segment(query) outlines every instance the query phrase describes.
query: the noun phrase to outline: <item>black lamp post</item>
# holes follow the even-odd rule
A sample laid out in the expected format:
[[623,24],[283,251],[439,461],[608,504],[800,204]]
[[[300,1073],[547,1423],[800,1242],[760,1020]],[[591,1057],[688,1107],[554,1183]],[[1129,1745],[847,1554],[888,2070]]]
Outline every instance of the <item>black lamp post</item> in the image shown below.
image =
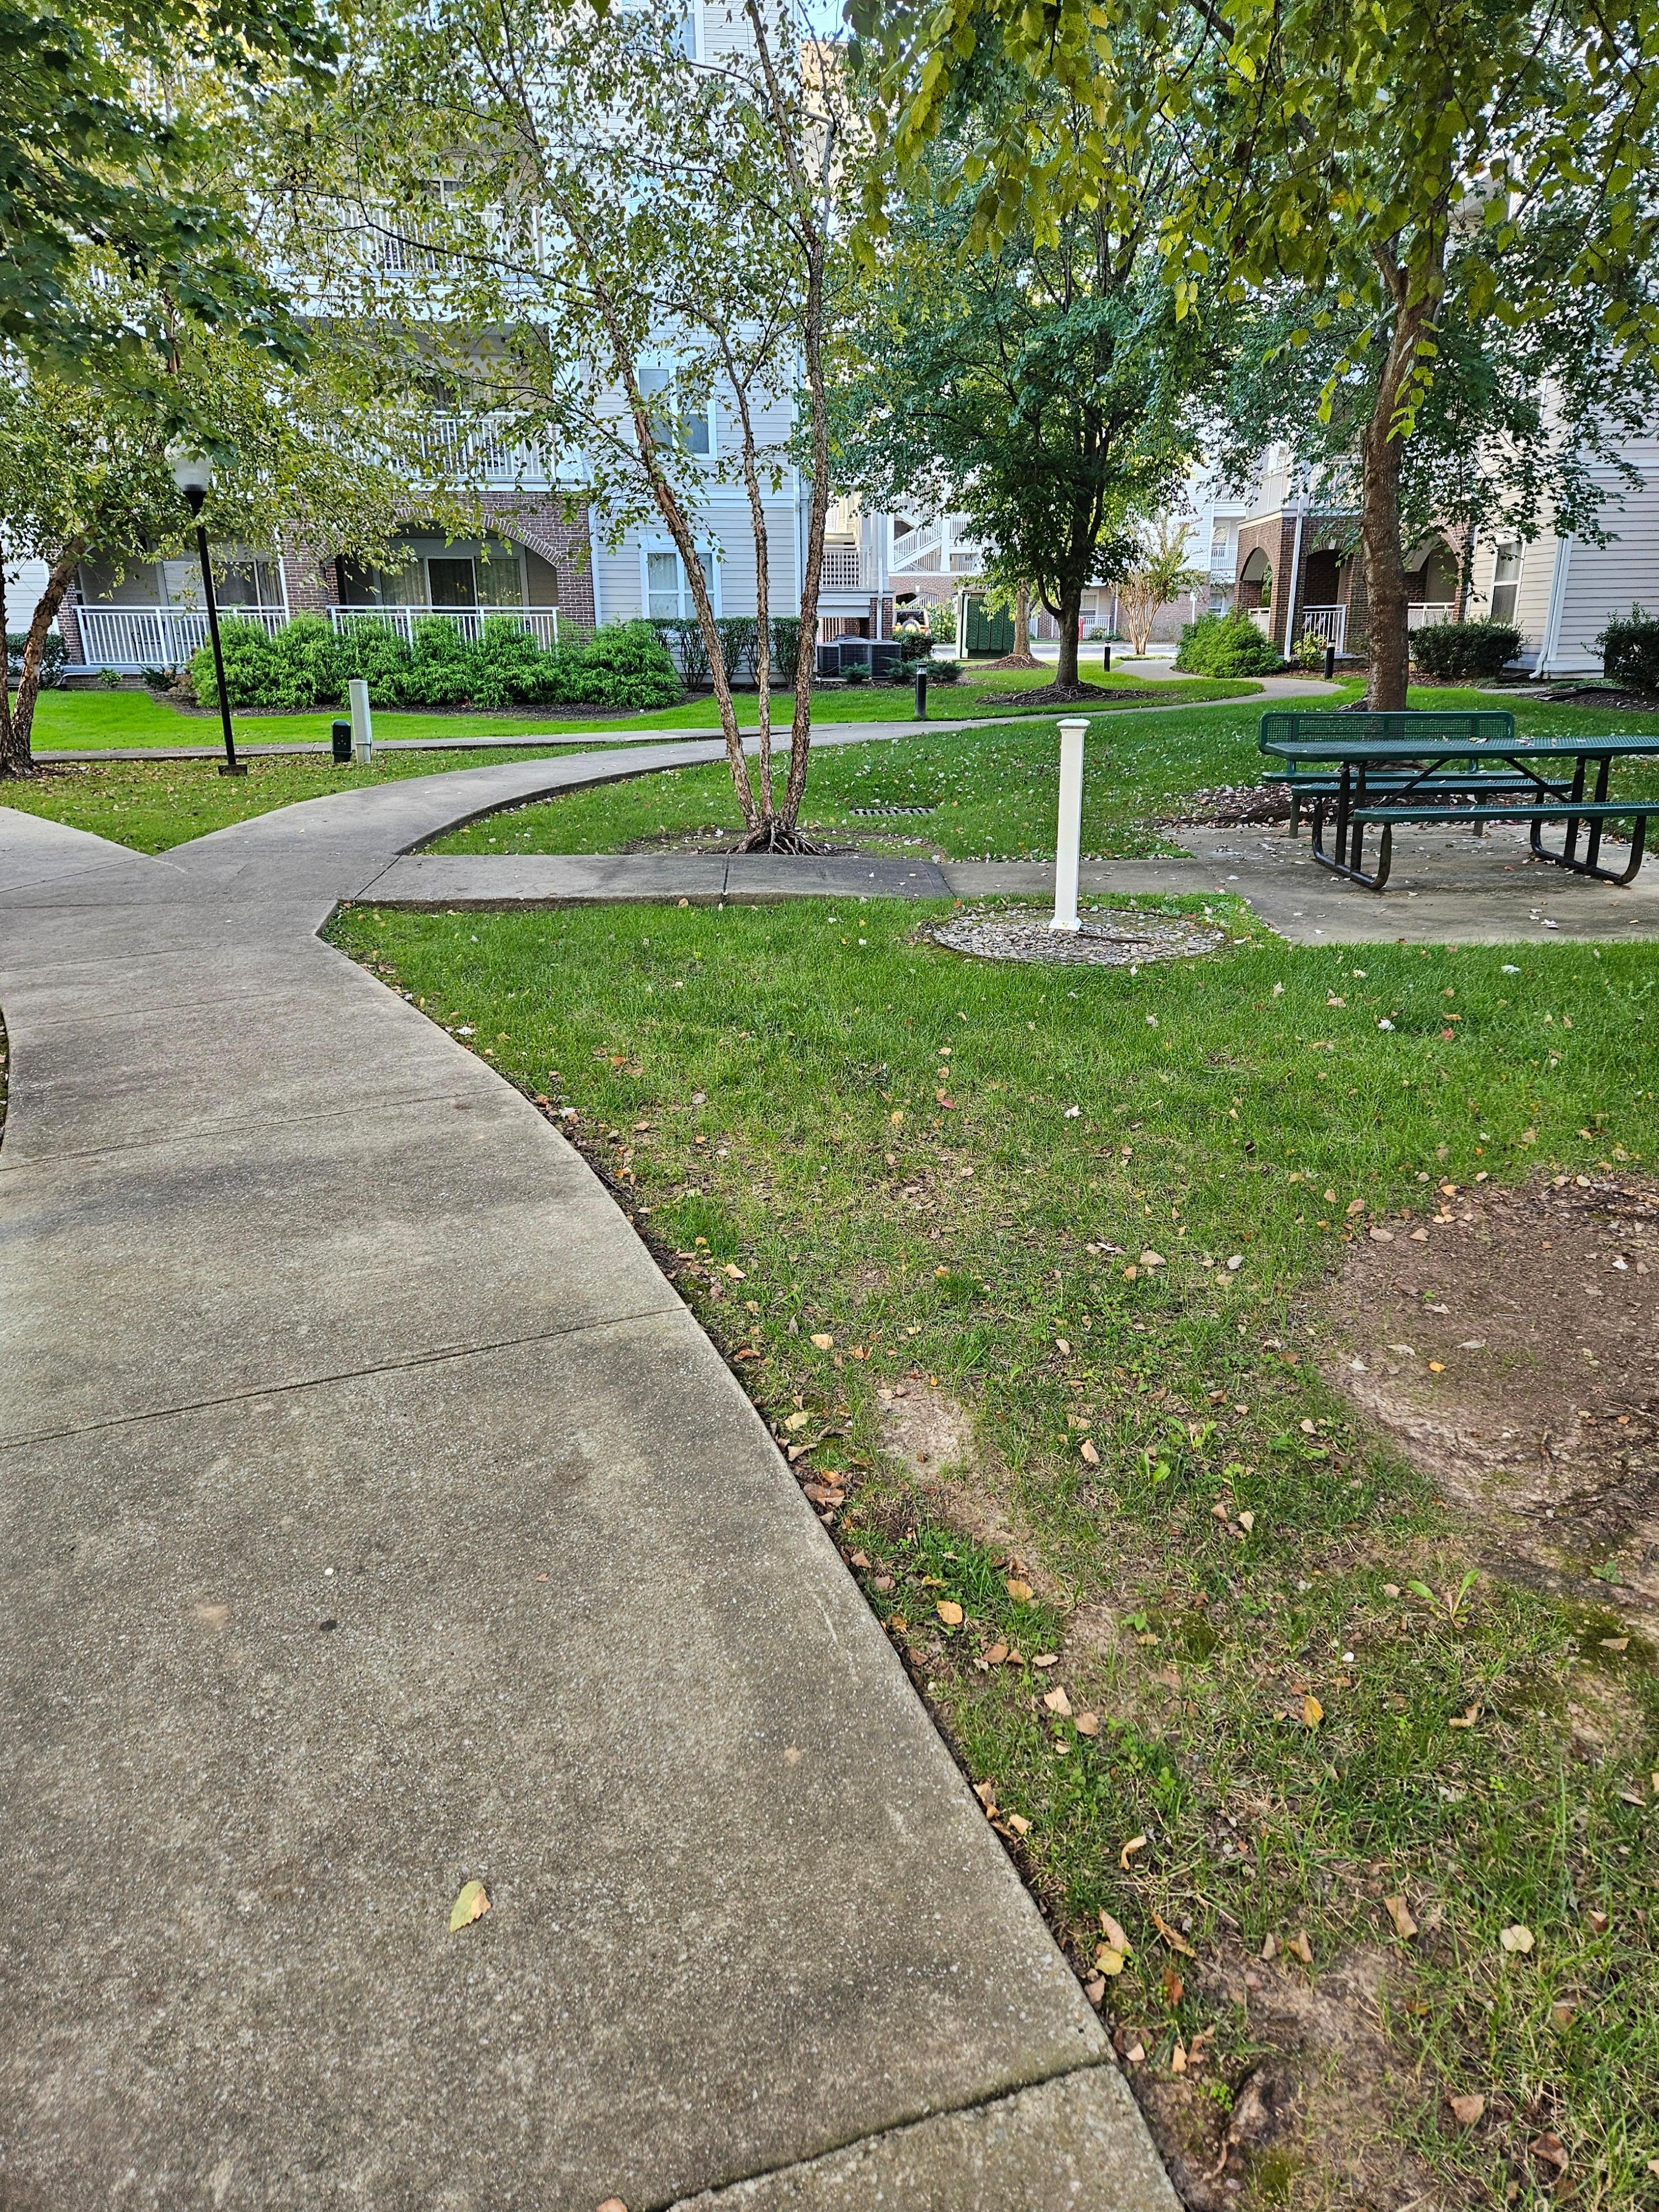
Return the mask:
[[200,519],[211,478],[211,465],[205,459],[179,458],[173,465],[173,478],[197,521],[196,536],[213,655],[226,757],[218,772],[225,776],[246,775],[246,767],[237,760],[225,678],[221,640],[206,531]]

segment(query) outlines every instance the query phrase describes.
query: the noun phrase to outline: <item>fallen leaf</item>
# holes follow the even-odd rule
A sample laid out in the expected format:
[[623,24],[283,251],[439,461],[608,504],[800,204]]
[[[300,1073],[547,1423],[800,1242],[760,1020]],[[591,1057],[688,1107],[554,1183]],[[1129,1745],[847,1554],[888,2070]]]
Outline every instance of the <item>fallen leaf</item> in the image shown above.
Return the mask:
[[1627,1636],[1599,1638],[1599,1648],[1615,1653],[1620,1654],[1628,1649],[1630,1639]]
[[832,1349],[835,1340],[832,1334],[826,1333],[813,1333],[809,1340],[812,1346],[821,1350]]
[[1453,2117],[1461,2126],[1472,2127],[1477,2124],[1484,2115],[1486,2106],[1485,2097],[1479,2094],[1449,2096],[1447,2102]]
[[1091,1711],[1085,1711],[1076,1717],[1075,1724],[1078,1733],[1087,1737],[1097,1736],[1099,1727],[1098,1717]]
[[783,1425],[791,1431],[796,1431],[806,1425],[810,1419],[810,1415],[806,1412],[798,1411],[787,1416]]
[[1062,1717],[1070,1717],[1072,1709],[1068,1696],[1063,1686],[1059,1685],[1044,1694],[1042,1703],[1048,1711]]
[[[628,2212],[628,2208],[621,2198],[611,2197],[603,2201],[597,2208],[597,2212]],[[688,902],[683,900],[679,902],[683,905]]]
[[1317,1698],[1310,1693],[1304,1697],[1302,1716],[1306,1725],[1310,1729],[1317,1728],[1324,1717],[1323,1709]]
[[1500,1932],[1499,1939],[1500,1946],[1508,1953],[1526,1954],[1534,1948],[1534,1936],[1530,1929],[1523,1923],[1516,1923],[1506,1927]]
[[1093,2005],[1098,2007],[1103,2001],[1106,1985],[1103,1972],[1087,1981],[1084,1985],[1085,1996]]
[[472,1880],[465,1884],[455,1900],[449,1919],[449,1932],[454,1933],[479,1918],[490,1909],[490,1900],[484,1885],[481,1881]]
[[732,1263],[726,1263],[723,1272],[729,1278],[735,1280],[747,1279],[744,1271]]
[[1127,1841],[1120,1851],[1120,1867],[1125,1870],[1128,1870],[1131,1856],[1146,1847],[1148,1838],[1144,1835],[1138,1835]]
[[1079,1455],[1087,1465],[1093,1466],[1099,1466],[1099,1455],[1094,1444],[1085,1437],[1079,1444]]
[[1477,1702],[1467,1709],[1462,1716],[1451,1717],[1447,1723],[1449,1728],[1456,1729],[1467,1729],[1474,1727],[1478,1718],[1480,1708]]
[[1567,2002],[1555,2003],[1552,2008],[1552,2019],[1556,2026],[1564,2028],[1571,2026],[1576,2019],[1578,2009],[1577,2004]]
[[1124,2055],[1127,2062],[1131,2064],[1139,2064],[1145,2062],[1146,2055],[1144,2045],[1137,2039],[1130,2045]]
[[961,1624],[964,1617],[963,1607],[953,1601],[944,1600],[937,1602],[936,1610],[939,1618],[946,1626],[954,1626]]
[[1238,1525],[1248,1534],[1253,1531],[1255,1518],[1254,1513],[1249,1510],[1239,1513],[1237,1516]]
[[1404,1898],[1397,1895],[1383,1898],[1383,1904],[1392,1920],[1395,1931],[1402,1940],[1409,1940],[1419,1932],[1418,1924],[1415,1921]]
[[1559,2136],[1552,2131],[1539,2136],[1530,2146],[1532,2154],[1542,2162],[1554,2166],[1559,2172],[1565,2170],[1569,2164],[1569,2155]]
[[1304,1929],[1288,1942],[1285,1948],[1299,1958],[1304,1965],[1311,1966],[1313,1963],[1313,1955],[1310,1940]]
[[855,1569],[867,1570],[871,1564],[867,1555],[861,1551],[858,1551],[850,1555],[849,1564]]
[[1170,2060],[1170,2070],[1172,2075],[1183,2075],[1187,2069],[1187,2054],[1181,2042],[1177,2039],[1173,2049]]
[[1009,1646],[1000,1641],[992,1644],[983,1656],[989,1665],[1000,1665],[1009,1657]]
[[1153,1910],[1152,1916],[1154,1926],[1160,1937],[1173,1949],[1181,1954],[1190,1958],[1196,1955],[1192,1947],[1183,1936],[1164,1919],[1157,1911]]
[[1071,1349],[1070,1341],[1063,1338],[1056,1338],[1055,1342],[1057,1350],[1064,1356],[1069,1356]]
[[1133,1948],[1121,1926],[1109,1911],[1103,1908],[1098,1912],[1099,1924],[1107,1946],[1126,1957],[1131,1955]]
[[1094,1963],[1097,1970],[1103,1976],[1115,1977],[1121,1973],[1125,1961],[1125,1954],[1109,1944],[1103,1943],[1097,1947]]
[[974,1794],[981,1802],[988,1814],[994,1814],[996,1810],[994,1785],[987,1782],[974,1786]]
[[1166,1264],[1164,1256],[1154,1250],[1150,1249],[1142,1251],[1139,1256],[1139,1264],[1145,1268],[1156,1268]]
[[1008,1825],[1018,1835],[1023,1837],[1029,1832],[1031,1824],[1029,1820],[1018,1814],[1010,1814],[1008,1818]]
[[1030,1602],[1033,1595],[1033,1588],[1027,1581],[1016,1577],[1010,1577],[1006,1582],[1005,1587],[1009,1598],[1018,1603]]
[[1609,1924],[1609,1917],[1606,1911],[1597,1908],[1590,1908],[1586,1916],[1593,1932],[1599,1934],[1606,1931]]
[[1161,1984],[1162,1991],[1167,2008],[1173,2012],[1177,2008],[1185,1993],[1185,1984],[1179,1973],[1171,1966],[1166,1966],[1162,1972]]
[[1264,1961],[1270,1961],[1276,1958],[1279,1947],[1276,1936],[1270,1932],[1265,1936],[1261,1956]]
[[1058,1654],[1050,1652],[1037,1654],[1031,1662],[1036,1668],[1042,1669],[1050,1668],[1058,1663]]
[[1345,1209],[1347,1218],[1354,1218],[1364,1212],[1366,1209],[1366,1203],[1363,1199],[1356,1198],[1349,1202]]

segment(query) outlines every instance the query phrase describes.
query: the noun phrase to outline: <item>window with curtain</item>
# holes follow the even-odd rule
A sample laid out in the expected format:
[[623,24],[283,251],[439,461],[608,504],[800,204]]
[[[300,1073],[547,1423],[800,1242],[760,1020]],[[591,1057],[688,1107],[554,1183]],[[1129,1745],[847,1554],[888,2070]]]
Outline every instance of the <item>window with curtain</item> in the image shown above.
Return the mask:
[[[652,620],[693,619],[696,611],[684,567],[677,550],[648,550],[646,556],[647,576],[647,613]],[[713,570],[711,556],[702,554],[698,556],[706,579],[712,589]]]

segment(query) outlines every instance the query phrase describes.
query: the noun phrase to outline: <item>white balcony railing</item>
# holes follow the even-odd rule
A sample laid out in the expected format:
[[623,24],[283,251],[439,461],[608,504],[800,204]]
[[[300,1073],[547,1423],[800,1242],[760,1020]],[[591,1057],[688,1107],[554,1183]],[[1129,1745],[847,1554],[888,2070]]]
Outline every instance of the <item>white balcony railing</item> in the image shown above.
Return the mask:
[[1346,651],[1346,605],[1308,605],[1298,611],[1297,626],[1298,638],[1311,634],[1334,647],[1340,655]]
[[1408,605],[1407,613],[1407,628],[1409,632],[1428,625],[1450,622],[1455,618],[1455,603],[1419,603]]
[[[132,672],[149,668],[172,670],[182,666],[209,638],[204,610],[167,607],[97,607],[81,605],[70,610],[81,635],[83,665]],[[221,625],[254,621],[272,635],[289,619],[286,609],[239,606],[220,607]]]
[[550,649],[559,641],[559,616],[557,609],[531,609],[506,606],[461,608],[414,605],[331,605],[328,617],[337,631],[347,623],[366,621],[379,623],[412,644],[416,623],[433,618],[453,623],[468,641],[477,640],[487,620],[509,619],[528,631],[543,647]]
[[[512,417],[501,415],[471,418],[434,414],[423,428],[422,442],[427,459],[447,476],[470,482],[532,490],[549,489],[561,479],[561,455],[530,447],[514,439]],[[577,473],[574,463],[566,456],[565,477]]]
[[821,588],[831,590],[858,590],[861,586],[862,567],[860,550],[855,547],[829,548],[823,554],[820,576]]
[[1271,635],[1272,621],[1272,610],[1267,607],[1254,607],[1247,610],[1250,621],[1265,635]]

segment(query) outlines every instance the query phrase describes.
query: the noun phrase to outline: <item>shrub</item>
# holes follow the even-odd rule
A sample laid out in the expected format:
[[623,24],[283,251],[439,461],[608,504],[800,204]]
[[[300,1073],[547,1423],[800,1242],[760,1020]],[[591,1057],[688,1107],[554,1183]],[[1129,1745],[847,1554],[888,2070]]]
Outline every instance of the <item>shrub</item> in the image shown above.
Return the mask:
[[755,617],[737,617],[719,618],[714,627],[720,638],[729,682],[734,685],[757,682],[757,659],[759,626]]
[[406,703],[427,707],[457,707],[477,697],[483,678],[483,653],[479,641],[466,637],[461,625],[440,616],[427,616],[414,622],[412,652],[404,688]]
[[1312,629],[1304,631],[1292,647],[1290,658],[1294,665],[1304,671],[1311,672],[1322,669],[1329,641]]
[[932,653],[933,640],[930,632],[921,629],[908,629],[898,632],[901,665],[925,659]]
[[934,660],[929,664],[927,672],[930,683],[948,685],[956,684],[960,679],[961,664],[954,660]]
[[773,617],[770,624],[773,682],[777,688],[792,690],[797,680],[800,647],[800,618],[797,616]]
[[712,684],[712,666],[698,621],[694,617],[657,620],[651,624],[659,641],[677,662],[687,689],[707,688]]
[[[295,713],[339,699],[343,686],[337,645],[327,623],[316,615],[298,615],[271,636],[260,623],[234,618],[220,625],[227,698],[233,709],[264,706]],[[206,641],[191,657],[189,668],[190,684],[198,702],[212,706],[217,700],[211,643]]]
[[934,642],[953,644],[957,641],[956,611],[953,600],[933,604],[927,611],[929,626]]
[[1429,623],[1408,635],[1412,662],[1422,674],[1442,678],[1497,676],[1518,653],[1522,640],[1520,629],[1512,624],[1488,620]]
[[1272,641],[1244,614],[1237,611],[1229,614],[1205,614],[1183,626],[1174,667],[1183,672],[1223,677],[1273,673],[1285,665]]
[[[39,680],[40,690],[63,689],[67,654],[64,637],[55,631],[49,631],[44,641]],[[14,682],[21,677],[22,659],[27,644],[27,633],[7,633],[8,673]]]
[[372,702],[387,707],[405,703],[412,655],[408,641],[398,630],[370,616],[362,616],[348,621],[338,633],[337,646],[342,693],[347,678],[361,678],[368,681]]
[[613,708],[651,708],[674,704],[682,695],[682,684],[672,657],[649,621],[607,625],[596,631],[580,656],[583,700],[595,705]]
[[1633,605],[1628,618],[1613,618],[1593,642],[1602,653],[1606,677],[1641,693],[1659,693],[1659,617],[1648,615],[1640,605]]

